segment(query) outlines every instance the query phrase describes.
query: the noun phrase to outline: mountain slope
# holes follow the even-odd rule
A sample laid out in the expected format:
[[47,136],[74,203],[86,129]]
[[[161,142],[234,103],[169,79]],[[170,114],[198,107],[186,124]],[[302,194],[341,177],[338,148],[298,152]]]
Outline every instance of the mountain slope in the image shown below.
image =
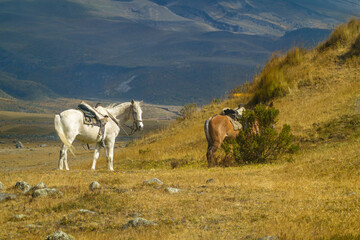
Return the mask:
[[[329,30],[322,30],[300,31],[301,37],[291,37],[275,38],[286,32],[305,27],[329,27],[329,24],[340,21],[358,9],[356,5],[345,2],[339,12],[340,16],[335,16],[325,9],[321,8],[321,14],[316,14],[327,24],[307,24],[295,19],[288,27],[283,27],[285,16],[263,20],[280,14],[289,7],[295,11],[297,6],[289,2],[281,8],[281,4],[268,13],[260,14],[270,8],[265,2],[257,1],[158,1],[136,0],[131,1],[89,0],[58,0],[50,2],[45,0],[27,1],[10,1],[0,0],[0,71],[16,79],[29,81],[43,85],[60,96],[80,98],[114,98],[120,101],[132,98],[143,99],[148,102],[167,104],[184,104],[190,102],[206,103],[215,97],[222,97],[228,89],[235,87],[240,79],[245,82],[270,55],[273,50],[286,49],[299,39],[305,39],[313,45],[327,37]],[[234,31],[220,26],[231,23],[248,30],[244,31]],[[222,9],[226,17],[222,19],[211,16],[216,9]],[[200,11],[219,22],[219,26],[203,19]],[[251,15],[250,25],[240,20],[243,15]],[[305,16],[306,11],[300,11],[302,19],[312,19],[313,13]],[[255,15],[263,19],[252,20]],[[240,33],[250,33],[249,29],[253,29],[252,35]],[[247,4],[252,7],[243,7]],[[182,9],[179,14],[178,8]],[[303,9],[305,5],[298,8]]]

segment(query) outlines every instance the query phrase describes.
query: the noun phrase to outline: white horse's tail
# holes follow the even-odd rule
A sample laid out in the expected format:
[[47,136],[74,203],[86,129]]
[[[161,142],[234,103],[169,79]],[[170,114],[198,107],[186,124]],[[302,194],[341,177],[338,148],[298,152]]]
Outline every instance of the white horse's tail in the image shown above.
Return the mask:
[[213,141],[209,131],[209,126],[210,122],[212,119],[212,117],[210,118],[205,121],[204,128],[205,133],[207,141],[208,141],[209,145],[212,145]]
[[57,115],[56,113],[54,121],[55,129],[59,137],[65,146],[67,146],[70,151],[71,152],[73,156],[75,156],[74,149],[74,148],[70,142],[69,142],[64,133],[63,127],[61,121],[61,117],[58,113]]

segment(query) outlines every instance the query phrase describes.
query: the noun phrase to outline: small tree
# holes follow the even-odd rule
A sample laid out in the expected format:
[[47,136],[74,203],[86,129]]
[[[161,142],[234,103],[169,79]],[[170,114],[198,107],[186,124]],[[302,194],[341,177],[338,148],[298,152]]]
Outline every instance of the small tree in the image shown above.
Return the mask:
[[226,154],[232,154],[234,159],[238,163],[266,163],[275,160],[280,154],[288,152],[293,152],[297,150],[299,146],[292,144],[294,137],[290,132],[291,130],[289,125],[284,125],[280,133],[277,133],[274,127],[277,121],[277,118],[279,111],[273,108],[267,109],[265,105],[257,105],[254,110],[247,110],[242,114],[241,123],[243,125],[243,129],[237,137],[231,141],[225,144],[223,148]]
[[195,103],[188,103],[190,104],[186,104],[180,111],[181,116],[182,114],[183,119],[187,119],[191,117],[197,110],[197,104]]

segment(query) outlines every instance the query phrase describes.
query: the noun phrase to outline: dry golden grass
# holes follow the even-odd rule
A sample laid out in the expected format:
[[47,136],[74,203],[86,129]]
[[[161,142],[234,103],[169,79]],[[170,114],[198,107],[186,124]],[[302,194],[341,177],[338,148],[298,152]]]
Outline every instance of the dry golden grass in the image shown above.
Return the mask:
[[[274,105],[280,110],[279,127],[284,123],[290,124],[294,133],[301,142],[301,150],[290,158],[280,159],[274,164],[248,165],[236,167],[206,169],[205,164],[206,141],[203,131],[203,122],[226,106],[234,107],[241,102],[246,103],[250,99],[243,98],[231,99],[219,104],[213,104],[206,106],[188,120],[177,122],[168,128],[146,136],[125,148],[117,148],[115,154],[115,172],[108,172],[103,154],[98,163],[98,171],[90,172],[92,153],[81,150],[78,157],[69,161],[71,171],[55,171],[60,143],[51,144],[46,148],[40,148],[36,145],[19,152],[2,145],[0,160],[0,180],[6,187],[3,192],[19,194],[16,199],[0,203],[0,239],[39,239],[59,230],[72,234],[77,239],[257,239],[264,236],[277,236],[281,239],[360,239],[360,139],[359,126],[353,126],[356,131],[342,138],[317,138],[315,125],[326,128],[326,124],[342,117],[342,116],[359,116],[360,80],[360,70],[355,59],[344,57],[353,45],[349,43],[320,53],[316,50],[305,53],[300,62],[286,69],[285,75],[289,78],[287,95],[274,101]],[[64,197],[34,199],[18,192],[13,186],[21,179],[33,185],[43,181],[50,187],[56,187],[64,193]],[[156,222],[158,226],[122,229],[123,224],[138,215]],[[163,181],[165,185],[160,187],[143,185],[143,181],[155,177]],[[89,184],[97,180],[103,188],[96,192],[89,191]],[[167,186],[183,189],[180,193],[172,194],[164,192]],[[16,221],[12,217],[17,214],[26,214],[28,218]],[[87,209],[97,213],[93,215],[81,214],[79,209]],[[26,227],[27,224],[36,224],[37,228]],[[215,181],[207,183],[208,178]],[[348,124],[360,124],[355,121]]]

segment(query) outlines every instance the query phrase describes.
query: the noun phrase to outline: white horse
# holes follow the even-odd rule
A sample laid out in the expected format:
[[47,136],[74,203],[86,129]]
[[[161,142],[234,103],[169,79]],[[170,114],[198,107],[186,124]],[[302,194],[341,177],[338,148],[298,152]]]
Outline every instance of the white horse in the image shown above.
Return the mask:
[[122,124],[129,120],[132,120],[135,127],[135,131],[142,130],[144,126],[142,120],[142,110],[140,106],[143,102],[133,101],[119,104],[112,104],[105,108],[100,106],[95,109],[104,115],[108,115],[109,117],[104,129],[103,140],[100,131],[100,127],[84,124],[84,118],[83,113],[79,110],[72,109],[66,110],[56,115],[54,120],[56,132],[63,143],[60,153],[59,164],[59,169],[62,170],[64,163],[66,170],[69,170],[67,159],[67,151],[69,150],[74,155],[72,143],[75,139],[84,143],[96,143],[95,149],[93,157],[93,162],[91,170],[95,170],[97,160],[99,156],[99,152],[104,142],[105,144],[104,148],[108,154],[107,158],[109,171],[113,171],[113,154],[115,139],[120,132],[120,124]]

